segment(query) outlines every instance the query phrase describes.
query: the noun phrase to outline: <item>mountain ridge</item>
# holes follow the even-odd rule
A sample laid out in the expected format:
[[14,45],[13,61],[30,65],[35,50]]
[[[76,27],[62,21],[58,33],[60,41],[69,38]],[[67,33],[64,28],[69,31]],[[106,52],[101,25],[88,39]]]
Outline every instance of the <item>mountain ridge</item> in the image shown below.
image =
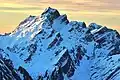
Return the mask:
[[[104,27],[95,23],[91,23],[88,27],[86,26],[85,22],[70,21],[67,19],[67,15],[62,15],[55,9],[49,7],[40,15],[42,16],[30,16],[20,23],[16,29],[12,32],[3,36],[4,35],[0,35],[0,54],[1,54],[4,59],[1,58],[0,59],[4,62],[5,62],[4,58],[5,59],[12,61],[12,66],[14,67],[10,70],[17,73],[15,74],[18,75],[20,80],[52,80],[80,80],[78,79],[87,80],[118,80],[119,78],[119,60],[120,54],[119,56],[120,50],[120,37],[119,33],[115,30],[109,29],[106,27]],[[3,70],[4,69],[0,69],[1,73],[0,74],[5,74]],[[2,79],[8,79],[10,78],[5,76],[6,77],[2,77]],[[3,63],[2,62],[0,66],[1,68]],[[13,74],[12,75],[15,77]]]

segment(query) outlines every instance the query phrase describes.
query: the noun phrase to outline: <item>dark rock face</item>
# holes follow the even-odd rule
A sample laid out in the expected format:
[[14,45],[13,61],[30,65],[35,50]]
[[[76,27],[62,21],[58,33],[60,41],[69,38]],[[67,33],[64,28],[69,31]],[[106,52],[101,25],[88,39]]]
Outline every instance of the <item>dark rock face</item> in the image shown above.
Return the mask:
[[67,15],[65,14],[58,17],[58,19],[59,19],[61,23],[65,23],[68,24],[69,22],[68,18],[67,20]]
[[50,45],[49,43],[48,48],[50,48],[56,45],[57,47],[59,45],[62,40],[62,38],[60,34],[61,33],[57,33],[55,37],[52,41],[51,43],[50,41]]
[[64,80],[64,75],[62,74],[66,74],[68,78],[69,77],[70,77],[74,75],[75,67],[75,66],[69,54],[68,50],[66,50],[63,55],[59,60],[57,64],[55,64],[56,67],[52,73],[50,78],[53,80]]
[[41,14],[42,19],[43,18],[45,18],[45,16],[48,20],[52,21],[60,16],[59,12],[55,9],[53,9],[49,7]]
[[85,40],[89,42],[91,42],[93,39],[93,35],[90,33],[85,35]]
[[86,28],[86,24],[84,22],[80,23],[82,22],[72,21],[70,23],[71,26],[74,26],[75,29],[79,29]]
[[[21,67],[21,65],[18,70],[13,67],[12,61],[8,59],[0,58],[0,80],[22,80],[23,79],[23,80],[33,80],[27,71],[24,68]],[[24,75],[20,77],[20,75]],[[19,73],[19,72],[21,72]],[[19,74],[18,73],[19,73]],[[21,74],[20,74],[21,73]],[[22,78],[23,77],[23,78]]]
[[101,25],[97,25],[96,23],[91,23],[89,26],[90,31],[91,30],[98,29],[102,27]]
[[[115,76],[119,74],[120,67],[118,67],[105,79],[108,80],[112,80],[114,77]],[[118,73],[117,74],[117,72],[118,72]]]
[[[61,57],[61,59],[58,61],[58,66],[60,66],[62,71],[63,71],[64,74],[67,74],[68,77],[71,77],[73,75],[75,70],[74,70],[74,65],[73,62],[69,54],[68,50],[67,49],[63,56]],[[66,64],[63,63],[66,62]],[[67,62],[66,61],[67,61]]]
[[28,21],[30,21],[34,19],[35,17],[36,16],[31,16],[30,14],[30,16],[19,24],[19,26],[27,22]]
[[37,45],[36,44],[32,44],[28,46],[29,57],[28,55],[27,59],[24,60],[26,63],[30,61],[35,52],[37,48]]
[[51,76],[51,80],[64,80],[64,77],[63,76],[61,67],[59,67],[57,71],[56,68],[53,72]]
[[5,60],[7,59],[0,58],[0,80],[21,80],[21,79],[17,72],[15,71],[18,71],[14,69],[10,60]]
[[23,76],[24,80],[33,80],[29,74],[25,69],[20,66],[18,70],[18,72],[19,70],[22,75],[23,73]]

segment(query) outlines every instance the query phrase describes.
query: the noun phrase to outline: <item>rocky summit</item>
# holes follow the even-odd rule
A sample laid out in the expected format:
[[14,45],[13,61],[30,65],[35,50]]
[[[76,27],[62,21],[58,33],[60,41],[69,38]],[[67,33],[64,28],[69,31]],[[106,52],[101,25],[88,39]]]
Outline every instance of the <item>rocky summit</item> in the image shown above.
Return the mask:
[[58,10],[48,7],[41,15],[37,16],[30,16],[21,22],[18,26],[13,32],[2,35],[1,33],[0,38],[0,80],[120,80],[120,36],[118,32],[116,30],[110,29],[104,26],[99,25],[95,23],[92,23],[88,26],[86,26],[85,22],[69,21],[66,14],[62,15],[60,14]]

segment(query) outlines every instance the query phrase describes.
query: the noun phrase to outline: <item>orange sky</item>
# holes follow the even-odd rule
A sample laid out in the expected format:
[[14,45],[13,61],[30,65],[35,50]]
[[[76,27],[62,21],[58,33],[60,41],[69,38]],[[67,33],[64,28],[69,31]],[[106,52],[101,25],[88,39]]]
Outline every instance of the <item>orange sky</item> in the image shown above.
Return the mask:
[[0,0],[0,33],[10,32],[11,31],[16,28],[18,24],[23,20],[30,15],[35,15],[37,16],[41,14],[44,10],[46,8],[50,6],[51,7],[58,9],[61,14],[67,14],[69,19],[69,20],[73,20],[84,21],[88,24],[92,22],[95,22],[102,25],[107,26],[109,27],[117,30],[120,31],[120,0]]

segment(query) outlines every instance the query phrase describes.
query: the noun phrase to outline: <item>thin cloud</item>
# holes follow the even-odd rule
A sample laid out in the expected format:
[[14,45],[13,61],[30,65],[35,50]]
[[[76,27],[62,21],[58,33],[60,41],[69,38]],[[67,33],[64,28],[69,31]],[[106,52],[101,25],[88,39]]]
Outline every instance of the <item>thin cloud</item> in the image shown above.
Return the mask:
[[0,10],[43,10],[39,7],[25,7],[21,8],[9,7],[0,7]]
[[[119,29],[120,23],[120,5],[120,0],[0,0],[0,11],[1,15],[2,13],[7,14],[3,16],[4,17],[6,17],[8,14],[7,19],[5,19],[5,24],[9,23],[10,22],[10,25],[15,25],[16,23],[20,23],[18,22],[23,19],[20,18],[21,19],[17,20],[21,14],[21,17],[23,18],[27,15],[31,14],[32,15],[39,15],[43,12],[45,8],[50,7],[48,6],[55,8],[59,10],[61,14],[67,14],[69,19],[74,20],[82,20],[88,23],[90,22],[94,22],[99,23],[103,25],[110,26],[113,28],[115,27],[113,26],[119,26],[114,28]],[[7,22],[7,20],[8,19],[10,12],[12,16],[16,19],[12,24],[9,20]],[[12,15],[13,13],[15,14],[19,14],[19,16],[17,15]],[[2,20],[0,24],[4,23],[2,22]],[[3,26],[5,26],[4,24]]]
[[77,10],[83,10],[96,11],[94,10],[99,11],[107,11],[112,10],[110,11],[115,10],[120,10],[120,6],[119,3],[120,5],[120,0],[79,0],[75,1],[71,0],[18,0],[20,1],[16,0],[12,0],[10,1],[6,0],[5,2],[9,2],[13,3],[12,2],[14,3],[27,5],[31,5],[35,6],[42,7],[42,9],[49,6],[56,6],[54,7],[63,9],[64,7],[64,9],[76,11]]

